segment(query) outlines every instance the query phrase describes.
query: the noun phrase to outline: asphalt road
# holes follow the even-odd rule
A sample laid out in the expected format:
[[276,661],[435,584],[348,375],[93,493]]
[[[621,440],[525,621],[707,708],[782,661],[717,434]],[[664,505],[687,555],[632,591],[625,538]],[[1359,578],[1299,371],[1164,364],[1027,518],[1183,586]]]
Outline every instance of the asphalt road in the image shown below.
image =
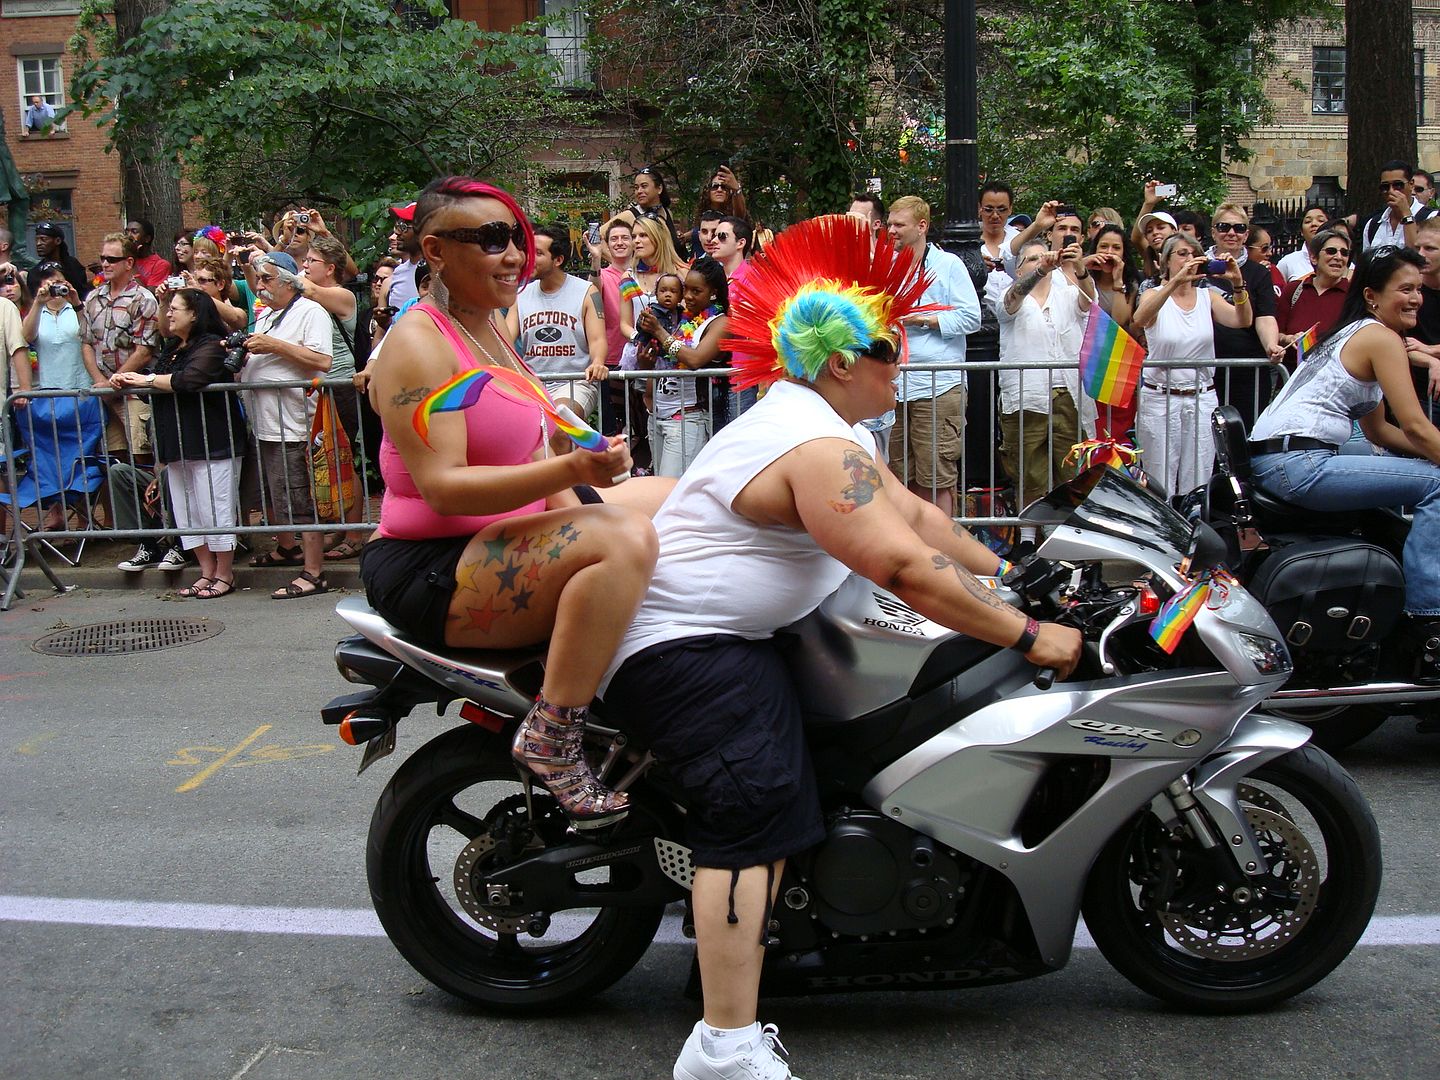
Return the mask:
[[[330,656],[342,628],[329,598],[278,603],[249,590],[221,602],[179,604],[139,589],[48,595],[37,589],[0,619],[0,872],[0,1077],[54,1079],[80,1076],[352,1080],[386,1077],[663,1078],[699,1009],[682,995],[692,949],[670,930],[630,975],[587,1007],[544,1019],[502,1019],[467,1007],[427,984],[376,931],[363,875],[364,838],[373,804],[396,763],[452,721],[420,716],[404,724],[398,753],[356,779],[359,754],[318,723],[318,707],[343,689]],[[1041,980],[962,992],[868,994],[780,1000],[762,1005],[762,1019],[778,1023],[799,1076],[867,1080],[943,1077],[1440,1077],[1440,853],[1435,824],[1440,738],[1416,736],[1409,721],[1395,720],[1344,758],[1373,804],[1385,841],[1386,876],[1378,916],[1421,916],[1397,943],[1362,947],[1318,987],[1269,1014],[1215,1020],[1173,1012],[1131,987],[1092,949],[1078,949],[1069,968]],[[109,620],[178,615],[218,618],[225,630],[209,640],[167,651],[95,658],[41,656],[30,643],[54,629]],[[215,925],[277,928],[291,917],[323,934],[214,929]]]

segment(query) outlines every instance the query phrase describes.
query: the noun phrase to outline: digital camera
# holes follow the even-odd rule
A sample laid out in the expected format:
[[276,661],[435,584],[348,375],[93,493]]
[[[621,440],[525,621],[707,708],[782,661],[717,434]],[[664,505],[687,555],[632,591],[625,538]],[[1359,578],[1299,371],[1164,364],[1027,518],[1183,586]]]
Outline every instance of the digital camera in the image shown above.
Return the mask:
[[231,333],[224,339],[223,344],[226,351],[223,366],[232,373],[238,373],[244,366],[248,358],[248,351],[244,345],[249,335],[247,331],[240,330]]
[[310,214],[304,210],[296,214],[296,220],[299,225],[308,225],[310,222]]
[[69,290],[68,285],[62,282],[52,282],[47,286],[48,295],[52,297],[68,296]]

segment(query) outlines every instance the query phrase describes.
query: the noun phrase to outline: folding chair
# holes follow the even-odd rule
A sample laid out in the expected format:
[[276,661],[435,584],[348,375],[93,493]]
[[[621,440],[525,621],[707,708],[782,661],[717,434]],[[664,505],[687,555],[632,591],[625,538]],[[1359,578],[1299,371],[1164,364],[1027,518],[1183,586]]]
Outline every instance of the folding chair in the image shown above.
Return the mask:
[[[14,412],[20,443],[18,449],[29,453],[26,471],[18,480],[15,492],[0,495],[0,505],[5,505],[18,517],[23,510],[34,508],[40,523],[47,508],[59,503],[68,515],[71,509],[79,510],[88,531],[93,521],[94,496],[105,479],[101,459],[104,443],[104,416],[99,398],[87,397],[33,397],[27,407]],[[67,565],[78,566],[86,541],[82,536],[72,559],[43,537],[37,538]],[[37,531],[20,521],[22,534]]]

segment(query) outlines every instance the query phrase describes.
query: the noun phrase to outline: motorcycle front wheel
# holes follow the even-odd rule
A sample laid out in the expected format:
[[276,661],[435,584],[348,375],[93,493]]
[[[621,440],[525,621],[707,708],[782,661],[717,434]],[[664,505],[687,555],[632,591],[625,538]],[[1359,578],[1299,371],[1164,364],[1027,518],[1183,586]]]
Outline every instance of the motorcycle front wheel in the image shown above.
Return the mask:
[[[374,907],[391,941],[414,968],[434,984],[463,1000],[506,1011],[544,1010],[592,996],[618,980],[637,963],[655,937],[664,906],[548,912],[495,904],[475,887],[486,867],[530,857],[547,847],[565,842],[566,821],[558,806],[538,786],[533,798],[533,822],[505,741],[478,728],[467,726],[450,730],[425,744],[397,771],[381,795],[372,818],[367,849],[367,874]],[[604,868],[586,873],[603,882]]]
[[1103,850],[1088,879],[1083,911],[1088,929],[1106,959],[1133,984],[1158,998],[1203,1013],[1237,1013],[1263,1009],[1303,991],[1330,973],[1358,943],[1374,909],[1381,878],[1380,840],[1372,812],[1352,777],[1323,751],[1308,745],[1255,769],[1238,787],[1240,801],[1270,869],[1247,882],[1247,893],[1238,898],[1222,883],[1188,830],[1170,831],[1148,810],[1116,835]]

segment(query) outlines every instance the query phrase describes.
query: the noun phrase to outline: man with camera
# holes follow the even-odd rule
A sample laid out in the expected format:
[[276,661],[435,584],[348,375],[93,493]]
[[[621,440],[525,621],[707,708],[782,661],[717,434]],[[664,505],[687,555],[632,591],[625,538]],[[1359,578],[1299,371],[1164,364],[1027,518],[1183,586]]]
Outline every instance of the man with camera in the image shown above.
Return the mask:
[[[254,389],[248,396],[247,411],[257,446],[261,478],[261,494],[267,522],[276,525],[317,523],[308,456],[313,406],[303,387],[265,388],[265,384],[309,380],[330,371],[333,353],[331,317],[321,305],[302,296],[299,268],[288,254],[278,251],[253,256],[252,263],[260,299],[267,306],[256,318],[255,332],[242,343],[248,352],[239,379]],[[271,594],[273,599],[295,598],[330,591],[323,573],[324,537],[320,531],[300,532],[277,532],[275,550],[251,560],[254,566],[304,566],[294,581]]]

